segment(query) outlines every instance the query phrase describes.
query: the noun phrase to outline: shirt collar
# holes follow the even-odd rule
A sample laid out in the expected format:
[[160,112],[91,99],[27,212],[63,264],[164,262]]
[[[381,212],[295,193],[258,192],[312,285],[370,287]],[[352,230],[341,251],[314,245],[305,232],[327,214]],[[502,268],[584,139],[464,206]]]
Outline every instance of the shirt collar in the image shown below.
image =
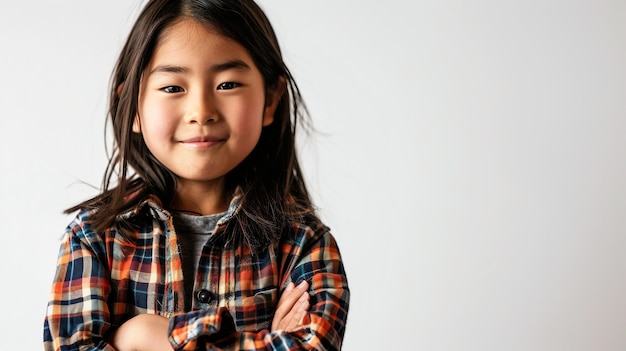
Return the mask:
[[[155,194],[149,194],[135,206],[117,216],[119,219],[126,220],[137,216],[142,213],[145,213],[156,219],[164,222],[169,220],[172,216],[170,212],[163,208],[162,202]],[[243,193],[239,187],[238,187],[235,192],[233,197],[225,214],[218,222],[218,226],[221,226],[230,220],[237,212],[241,206]]]

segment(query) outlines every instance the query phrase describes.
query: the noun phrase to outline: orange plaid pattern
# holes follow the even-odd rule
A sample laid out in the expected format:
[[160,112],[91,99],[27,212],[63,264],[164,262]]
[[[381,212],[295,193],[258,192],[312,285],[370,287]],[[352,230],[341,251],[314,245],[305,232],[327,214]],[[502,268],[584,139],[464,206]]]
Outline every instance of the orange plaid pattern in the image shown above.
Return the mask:
[[[201,290],[214,298],[207,300],[193,300],[192,311],[184,312],[183,276],[177,238],[171,215],[163,209],[157,197],[149,197],[136,208],[123,215],[133,221],[137,228],[132,239],[128,240],[112,229],[102,233],[95,233],[88,224],[90,211],[82,211],[68,227],[59,252],[58,263],[44,324],[44,350],[114,350],[106,341],[107,335],[133,316],[144,313],[158,314],[170,318],[169,339],[175,350],[341,350],[349,304],[349,288],[338,246],[328,228],[315,218],[309,217],[301,223],[294,223],[291,234],[278,245],[255,255],[246,247],[227,247],[220,239],[238,208],[238,198],[234,199],[227,213],[221,220],[200,258],[194,291]],[[275,309],[283,289],[292,281],[297,284],[303,280],[309,281],[310,307],[303,327],[289,333],[269,330]]]

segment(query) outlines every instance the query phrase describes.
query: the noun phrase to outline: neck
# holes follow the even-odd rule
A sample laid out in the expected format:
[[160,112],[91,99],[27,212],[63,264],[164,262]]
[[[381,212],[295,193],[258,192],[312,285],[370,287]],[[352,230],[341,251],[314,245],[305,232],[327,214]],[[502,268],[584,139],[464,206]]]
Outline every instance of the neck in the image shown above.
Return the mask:
[[171,209],[201,215],[209,215],[223,212],[227,210],[228,206],[228,200],[226,198],[223,180],[213,182],[191,182],[179,181],[176,194],[171,204]]

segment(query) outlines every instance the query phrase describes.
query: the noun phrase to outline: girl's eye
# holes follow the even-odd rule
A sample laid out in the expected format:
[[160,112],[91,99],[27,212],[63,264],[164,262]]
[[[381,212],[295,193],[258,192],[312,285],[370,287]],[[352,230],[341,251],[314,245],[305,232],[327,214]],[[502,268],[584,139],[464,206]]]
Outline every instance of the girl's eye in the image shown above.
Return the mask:
[[179,86],[167,86],[162,88],[161,89],[161,90],[167,93],[177,93],[185,91]]
[[223,83],[222,83],[217,86],[217,90],[228,90],[241,86],[241,84],[240,83],[232,82],[225,82]]

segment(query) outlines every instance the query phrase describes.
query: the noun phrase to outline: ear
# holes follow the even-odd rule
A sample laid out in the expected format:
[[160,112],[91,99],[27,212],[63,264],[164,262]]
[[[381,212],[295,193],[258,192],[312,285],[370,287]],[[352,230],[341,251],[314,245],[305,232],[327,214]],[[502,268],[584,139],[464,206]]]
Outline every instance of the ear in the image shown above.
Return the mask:
[[116,92],[118,98],[120,98],[122,91],[124,87],[125,82],[120,83],[117,87]]
[[133,122],[132,129],[133,132],[139,134],[141,133],[141,125],[140,120],[138,115],[136,115]]
[[274,120],[274,114],[280,101],[283,96],[285,92],[286,87],[286,83],[284,77],[280,76],[275,84],[267,89],[266,97],[265,102],[265,107],[263,115],[263,126],[269,126]]

